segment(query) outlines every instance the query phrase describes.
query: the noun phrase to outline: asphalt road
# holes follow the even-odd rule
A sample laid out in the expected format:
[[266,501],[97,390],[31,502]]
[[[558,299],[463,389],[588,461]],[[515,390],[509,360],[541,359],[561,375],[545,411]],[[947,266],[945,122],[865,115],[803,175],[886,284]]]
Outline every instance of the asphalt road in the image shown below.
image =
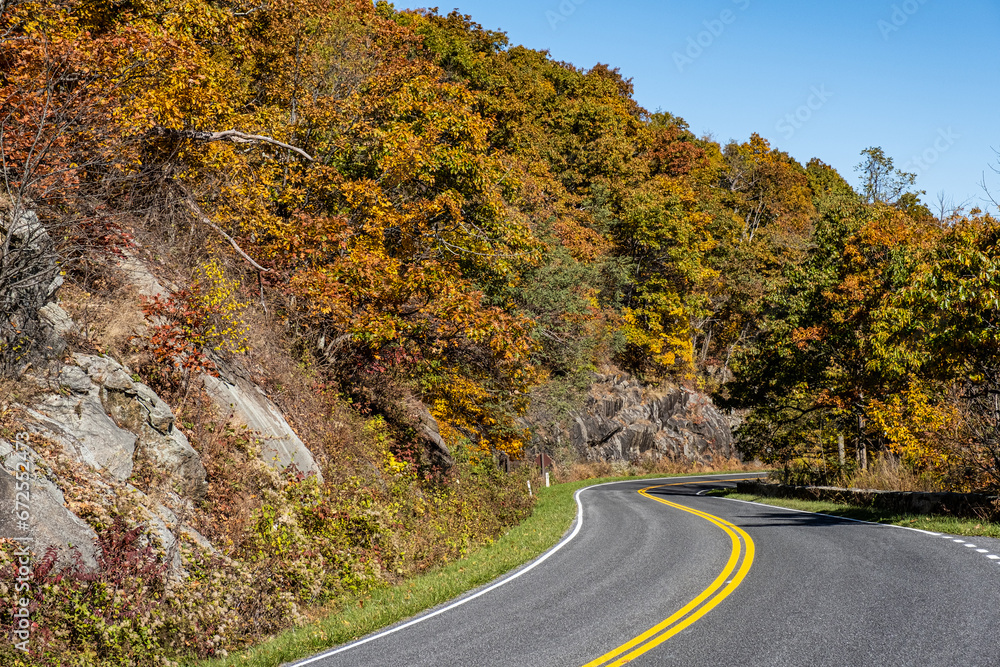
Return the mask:
[[719,476],[630,482],[592,487],[579,495],[583,519],[553,553],[503,584],[455,606],[447,605],[360,641],[295,664],[302,667],[367,666],[414,666],[639,665],[911,666],[962,665],[1000,667],[1000,540],[985,538],[966,539],[825,517],[695,494],[721,485]]

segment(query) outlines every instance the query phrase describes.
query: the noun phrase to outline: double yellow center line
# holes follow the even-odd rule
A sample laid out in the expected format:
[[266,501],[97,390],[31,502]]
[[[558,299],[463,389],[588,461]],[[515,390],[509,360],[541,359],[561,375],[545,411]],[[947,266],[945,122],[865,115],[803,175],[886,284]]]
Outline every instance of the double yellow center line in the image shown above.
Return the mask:
[[[732,551],[724,569],[708,587],[686,605],[668,618],[631,640],[585,665],[584,667],[614,667],[628,663],[666,641],[694,623],[716,606],[739,586],[752,566],[755,551],[753,541],[748,534],[735,525],[711,514],[677,504],[652,495],[648,492],[659,487],[691,484],[687,483],[652,486],[640,490],[639,494],[663,504],[700,517],[722,529],[731,539]],[[740,481],[736,480],[718,480],[723,481]]]

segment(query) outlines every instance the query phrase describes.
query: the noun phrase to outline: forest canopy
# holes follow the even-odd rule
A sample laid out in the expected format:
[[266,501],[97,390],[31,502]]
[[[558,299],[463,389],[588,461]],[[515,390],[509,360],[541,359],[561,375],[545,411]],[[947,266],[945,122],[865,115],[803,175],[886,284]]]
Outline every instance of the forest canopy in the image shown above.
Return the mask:
[[[612,367],[649,381],[699,386],[744,420],[738,438],[743,455],[821,478],[884,452],[947,489],[1000,489],[1000,250],[1000,224],[977,209],[931,212],[907,175],[877,146],[862,152],[856,188],[818,158],[804,166],[757,134],[724,145],[693,133],[685,119],[638,105],[629,79],[609,64],[583,69],[521,46],[457,13],[398,11],[390,3],[344,0],[7,0],[0,4],[0,129],[6,227],[0,267],[0,339],[4,372],[15,375],[29,356],[33,317],[22,304],[40,299],[58,271],[71,274],[132,250],[138,233],[174,239],[192,227],[206,228],[237,267],[242,288],[283,322],[296,344],[323,359],[326,378],[375,410],[389,385],[404,384],[430,405],[448,440],[465,440],[482,454],[519,456],[531,436],[522,418],[542,387],[574,388],[594,369]],[[40,227],[18,223],[29,210]]]

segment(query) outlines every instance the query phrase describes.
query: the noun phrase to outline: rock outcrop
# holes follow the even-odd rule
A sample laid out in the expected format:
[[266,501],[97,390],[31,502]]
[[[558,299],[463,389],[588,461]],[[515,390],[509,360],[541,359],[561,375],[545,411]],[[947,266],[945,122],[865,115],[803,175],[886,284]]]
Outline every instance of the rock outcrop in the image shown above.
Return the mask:
[[[36,387],[29,400],[17,407],[25,418],[25,429],[45,445],[44,457],[28,448],[36,472],[31,475],[31,524],[28,532],[10,515],[0,516],[0,538],[22,538],[30,534],[32,551],[39,555],[54,545],[67,559],[69,546],[78,549],[86,568],[97,568],[96,533],[80,516],[91,517],[96,507],[125,504],[134,520],[146,526],[146,538],[163,550],[175,575],[182,574],[178,548],[182,539],[212,551],[212,544],[184,522],[195,502],[207,493],[206,471],[200,456],[177,425],[172,410],[150,387],[140,382],[128,367],[107,356],[77,353],[67,357],[67,336],[78,330],[73,320],[54,300],[61,277],[38,280],[20,303],[32,317],[32,327],[23,326],[28,315],[14,317],[22,332],[31,330],[35,357],[18,361],[26,379]],[[265,392],[236,368],[219,362],[220,377],[201,376],[207,394],[221,418],[244,424],[261,439],[261,460],[280,472],[290,467],[323,478],[315,458]],[[139,258],[126,254],[117,269],[146,297],[165,293],[164,285]],[[43,256],[49,239],[32,213],[20,217],[13,231],[23,250]],[[14,498],[18,491],[14,447],[0,439],[0,498]],[[154,476],[155,488],[147,495],[129,483],[140,463]],[[438,443],[440,460],[451,459],[435,428],[423,428],[425,437]],[[58,461],[58,474],[46,461]],[[0,330],[0,343],[7,340]]]
[[49,391],[27,413],[35,420],[28,428],[60,444],[68,456],[97,470],[107,470],[116,480],[123,481],[132,475],[137,436],[119,427],[107,413],[101,401],[102,387],[94,383],[84,369],[78,366],[64,366],[51,375],[33,378],[40,387]]
[[207,488],[206,472],[199,455],[190,444],[184,433],[175,427],[175,418],[169,407],[146,385],[131,378],[127,368],[109,358],[78,354],[73,357],[88,374],[93,382],[101,387],[100,395],[103,407],[118,425],[137,435],[136,452],[147,460],[158,472],[167,476],[174,491],[182,495],[197,498],[203,496]]
[[53,392],[44,395],[27,413],[34,418],[33,429],[60,444],[68,456],[97,470],[105,470],[120,482],[131,477],[137,455],[144,457],[161,473],[166,476],[174,490],[185,496],[201,497],[207,489],[206,472],[199,456],[179,429],[175,428],[173,412],[147,385],[134,380],[127,368],[110,358],[76,353],[73,357],[74,365],[61,365],[56,373],[36,378],[36,384]]
[[591,388],[583,410],[573,415],[569,436],[572,444],[586,459],[596,461],[636,461],[646,458],[670,458],[704,462],[734,456],[733,437],[728,421],[716,408],[708,396],[682,388],[655,391],[628,377],[597,376],[597,381]]
[[66,548],[71,547],[78,549],[83,566],[93,569],[97,567],[95,543],[97,536],[91,527],[67,509],[62,491],[51,481],[46,473],[44,461],[31,447],[21,446],[17,452],[10,442],[0,439],[0,498],[14,500],[23,487],[18,486],[17,474],[23,464],[31,476],[26,496],[22,496],[29,515],[26,523],[30,528],[26,531],[12,511],[0,512],[0,538],[22,539],[31,538],[22,544],[37,554],[43,554],[50,546],[62,550],[60,557],[62,563],[67,563],[69,554]]
[[206,391],[222,414],[246,426],[261,438],[261,460],[281,472],[293,464],[299,472],[316,475],[322,482],[322,473],[312,454],[291,427],[274,404],[258,386],[236,375],[214,377],[204,374],[203,379]]
[[[13,501],[22,490],[16,475],[26,456],[33,468],[29,479],[30,517],[27,525],[11,512],[0,515],[0,538],[19,539],[38,556],[54,546],[65,564],[76,549],[86,569],[98,568],[97,534],[82,517],[106,523],[106,508],[116,506],[145,527],[144,538],[163,552],[174,576],[184,576],[179,550],[182,540],[213,552],[211,543],[185,522],[207,490],[206,469],[166,403],[123,364],[107,356],[77,353],[67,357],[67,336],[78,330],[73,320],[54,300],[60,276],[34,282],[31,293],[20,294],[18,304],[5,304],[22,339],[27,332],[34,341],[14,370],[35,387],[18,407],[31,443],[42,447],[17,446],[0,439],[0,497]],[[313,456],[263,390],[222,363],[220,378],[203,376],[205,388],[221,417],[243,423],[262,438],[262,460],[281,471],[291,466],[304,473],[323,477]],[[13,232],[22,249],[43,256],[48,238],[32,213],[23,215]],[[119,269],[146,296],[163,293],[163,285],[136,257],[126,256]],[[155,480],[146,494],[129,483],[141,463]],[[0,330],[0,345],[15,342]]]
[[[312,454],[285,419],[281,412],[260,387],[223,363],[219,363],[219,377],[203,374],[199,375],[207,393],[219,413],[224,419],[231,419],[258,433],[262,443],[261,457],[263,461],[276,470],[282,471],[293,465],[301,473],[314,475],[322,481],[322,473]],[[136,290],[146,297],[163,296],[167,291],[163,284],[140,259],[127,253],[119,262],[118,267]]]
[[[145,524],[150,537],[165,553],[176,577],[182,573],[177,547],[180,536],[209,548],[208,541],[178,519],[175,512],[127,483],[138,461],[145,460],[160,478],[163,492],[173,507],[186,510],[207,491],[206,471],[200,456],[177,426],[172,412],[150,387],[136,380],[128,368],[107,356],[73,354],[69,362],[54,359],[25,376],[38,389],[28,405],[19,406],[27,418],[25,428],[54,446],[56,454],[85,472],[82,477],[99,496],[130,502],[136,520]],[[30,477],[30,549],[39,555],[51,547],[59,549],[62,562],[69,558],[69,548],[78,550],[85,568],[97,568],[96,532],[70,510],[59,484],[65,484],[34,449],[22,447],[34,470]],[[14,498],[17,468],[23,457],[10,443],[0,440],[0,497]],[[56,303],[48,303],[40,314],[51,341],[59,342],[74,326],[71,318]],[[0,537],[21,538],[26,535],[19,524],[4,516],[0,518]],[[56,347],[65,350],[65,342]]]

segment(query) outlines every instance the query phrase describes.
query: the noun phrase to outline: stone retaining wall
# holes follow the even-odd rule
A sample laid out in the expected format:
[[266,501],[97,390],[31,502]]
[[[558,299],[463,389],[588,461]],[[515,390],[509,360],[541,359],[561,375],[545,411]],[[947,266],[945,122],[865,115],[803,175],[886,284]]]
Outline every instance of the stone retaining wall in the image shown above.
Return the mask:
[[881,511],[905,514],[934,514],[983,519],[1000,519],[1000,497],[981,494],[968,494],[944,492],[904,492],[839,488],[835,487],[782,485],[753,481],[737,482],[737,492],[766,497],[779,497],[836,502],[855,506],[872,508]]

